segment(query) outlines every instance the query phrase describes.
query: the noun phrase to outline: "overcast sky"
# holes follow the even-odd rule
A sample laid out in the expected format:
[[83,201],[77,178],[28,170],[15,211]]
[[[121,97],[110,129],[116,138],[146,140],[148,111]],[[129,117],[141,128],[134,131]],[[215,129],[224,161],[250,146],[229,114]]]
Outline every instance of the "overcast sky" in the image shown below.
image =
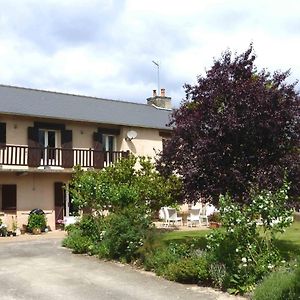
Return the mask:
[[184,95],[183,83],[195,83],[197,75],[202,74],[212,65],[213,57],[217,58],[228,48],[239,53],[246,50],[253,41],[258,68],[267,67],[270,71],[291,69],[292,73],[291,80],[300,79],[300,0],[187,0],[183,1],[175,0],[43,0],[0,0],[0,83],[4,84],[115,99],[145,103],[147,97],[151,96],[152,90],[157,88],[157,69],[151,60],[160,61],[160,86],[165,88],[174,105],[178,106]]

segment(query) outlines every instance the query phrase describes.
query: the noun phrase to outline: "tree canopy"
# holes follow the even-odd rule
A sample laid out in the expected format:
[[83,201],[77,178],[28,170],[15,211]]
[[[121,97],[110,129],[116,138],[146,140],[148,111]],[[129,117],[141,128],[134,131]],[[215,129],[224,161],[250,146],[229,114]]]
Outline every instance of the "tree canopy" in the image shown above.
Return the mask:
[[258,71],[254,63],[256,58],[251,44],[248,50],[239,55],[232,54],[230,50],[225,51],[207,72],[205,76],[198,76],[196,85],[185,84],[186,99],[181,103],[181,107],[173,112],[170,124],[173,128],[172,138],[165,143],[164,149],[158,161],[158,167],[161,173],[175,173],[182,177],[184,185],[184,193],[187,200],[195,201],[200,197],[204,197],[216,204],[221,193],[229,193],[238,203],[248,201],[251,190],[256,189],[276,190],[283,182],[285,175],[291,183],[290,196],[299,197],[300,184],[300,153],[299,142],[300,132],[299,95],[296,89],[296,83],[286,83],[290,73],[278,71],[271,75],[266,69]]

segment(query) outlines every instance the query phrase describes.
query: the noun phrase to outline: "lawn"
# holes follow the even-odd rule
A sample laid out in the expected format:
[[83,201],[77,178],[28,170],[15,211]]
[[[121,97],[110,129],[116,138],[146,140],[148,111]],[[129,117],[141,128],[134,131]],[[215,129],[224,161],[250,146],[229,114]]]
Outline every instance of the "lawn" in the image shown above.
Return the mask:
[[282,254],[286,259],[290,259],[295,257],[296,256],[300,256],[300,221],[295,221],[284,233],[280,234],[277,235],[277,237],[276,244],[280,250]]
[[[285,232],[281,234],[277,234],[275,243],[278,247],[284,258],[289,259],[293,258],[300,255],[300,221],[295,221]],[[206,240],[205,236],[211,231],[209,230],[203,230],[185,231],[173,230],[175,231],[160,233],[156,238],[156,244],[168,244],[172,242],[183,243],[188,240],[195,238],[200,241],[200,245],[204,247],[206,244]]]

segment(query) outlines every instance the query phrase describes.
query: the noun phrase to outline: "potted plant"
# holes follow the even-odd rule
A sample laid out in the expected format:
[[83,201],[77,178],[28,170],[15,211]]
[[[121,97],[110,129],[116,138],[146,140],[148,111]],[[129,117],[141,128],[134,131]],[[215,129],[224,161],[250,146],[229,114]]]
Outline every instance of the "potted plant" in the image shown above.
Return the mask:
[[17,228],[17,222],[13,216],[12,219],[12,236],[16,236],[17,234],[17,230],[18,226]]
[[46,218],[44,214],[36,214],[32,213],[34,214],[29,215],[27,228],[34,234],[40,234],[47,226],[46,222]]
[[7,227],[4,223],[3,225],[1,218],[0,220],[0,236],[4,237],[7,236]]
[[209,223],[209,227],[212,228],[219,228],[221,225],[220,220],[221,222],[221,217],[219,212],[214,212],[212,215],[208,216]]

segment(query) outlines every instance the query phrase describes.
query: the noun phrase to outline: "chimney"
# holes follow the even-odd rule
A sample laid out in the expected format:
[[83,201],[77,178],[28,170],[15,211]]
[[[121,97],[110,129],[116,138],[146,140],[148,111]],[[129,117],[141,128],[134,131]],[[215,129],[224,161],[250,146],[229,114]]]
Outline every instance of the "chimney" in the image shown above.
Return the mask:
[[153,90],[153,94],[152,97],[148,98],[147,99],[147,104],[149,105],[153,105],[158,107],[167,109],[171,109],[171,97],[167,97],[166,94],[165,90],[163,87],[160,92],[160,96],[159,94],[158,96],[156,90]]

